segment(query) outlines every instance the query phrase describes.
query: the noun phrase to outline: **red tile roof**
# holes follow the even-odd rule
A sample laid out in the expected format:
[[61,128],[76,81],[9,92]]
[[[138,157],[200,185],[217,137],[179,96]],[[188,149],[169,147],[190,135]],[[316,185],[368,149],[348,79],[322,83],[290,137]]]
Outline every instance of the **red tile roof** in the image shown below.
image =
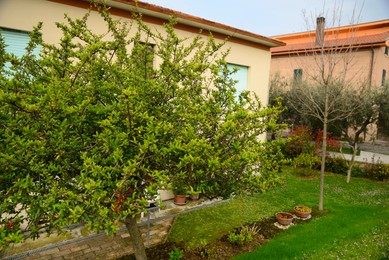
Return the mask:
[[[389,29],[378,33],[368,34],[368,31],[363,31],[363,36],[361,32],[356,31],[353,33],[352,31],[344,32],[339,33],[333,30],[328,30],[326,36],[325,34],[324,48],[358,48],[374,46],[385,46],[389,40]],[[305,52],[316,51],[322,47],[315,44],[315,32],[313,31],[311,32],[300,33],[295,35],[275,36],[284,41],[287,42],[287,46],[283,46],[271,48],[272,55],[281,55],[296,52]],[[297,43],[292,43],[288,44],[288,37],[294,42],[301,41]]]

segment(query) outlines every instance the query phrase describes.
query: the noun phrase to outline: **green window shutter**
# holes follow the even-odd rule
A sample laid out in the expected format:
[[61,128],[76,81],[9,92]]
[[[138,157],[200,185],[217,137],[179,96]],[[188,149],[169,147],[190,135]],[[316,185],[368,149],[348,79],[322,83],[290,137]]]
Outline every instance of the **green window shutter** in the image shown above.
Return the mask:
[[[30,40],[28,32],[21,31],[2,28],[0,28],[0,32],[3,36],[6,47],[5,49],[7,53],[12,53],[18,57],[22,57],[25,53],[25,49],[27,46]],[[39,55],[40,50],[41,48],[39,47],[34,50],[34,55]]]
[[384,86],[386,81],[386,71],[385,68],[382,72],[382,81],[381,86]]
[[302,76],[303,70],[301,69],[294,69],[294,81],[300,81],[302,80]]

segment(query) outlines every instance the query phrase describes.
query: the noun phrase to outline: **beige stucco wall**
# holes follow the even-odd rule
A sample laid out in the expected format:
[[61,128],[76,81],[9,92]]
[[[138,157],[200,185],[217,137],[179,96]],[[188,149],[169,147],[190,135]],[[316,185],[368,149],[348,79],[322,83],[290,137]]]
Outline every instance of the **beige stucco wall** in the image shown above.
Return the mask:
[[[349,54],[330,54],[331,58],[335,59],[338,63],[334,72],[334,75],[340,75],[346,71],[346,81],[355,85],[361,83],[370,81],[370,74],[371,72],[371,84],[373,87],[381,85],[382,75],[383,69],[386,69],[389,74],[389,58],[384,53],[385,47],[376,47],[372,49],[368,48],[355,50]],[[302,54],[300,55],[287,55],[273,56],[271,62],[271,67],[270,71],[271,77],[277,73],[286,78],[287,79],[293,79],[294,73],[294,69],[303,69],[303,79],[307,80],[307,79],[318,74],[320,65],[318,65],[319,55],[312,55],[306,56]],[[349,62],[345,70],[345,61]],[[326,60],[323,64],[329,64]],[[372,61],[372,56],[373,58],[373,64]]]
[[[41,21],[43,22],[43,37],[45,41],[52,43],[57,42],[60,36],[60,31],[55,27],[55,22],[64,22],[64,13],[68,13],[71,18],[81,18],[86,11],[85,9],[52,2],[43,0],[0,0],[0,27],[27,31],[31,31],[34,25]],[[227,58],[227,62],[249,67],[248,78],[248,86],[249,90],[256,92],[266,105],[268,98],[268,87],[270,66],[271,54],[266,48],[257,48],[232,42],[227,42],[224,47],[225,49],[230,48],[231,50],[230,54]],[[96,32],[103,33],[105,26],[104,22],[96,12],[93,12],[89,20],[91,26]],[[195,37],[194,33],[187,31],[177,30],[178,37]],[[148,24],[154,29],[162,32],[163,28],[159,25],[155,24]],[[129,20],[122,17],[115,17],[124,20]]]

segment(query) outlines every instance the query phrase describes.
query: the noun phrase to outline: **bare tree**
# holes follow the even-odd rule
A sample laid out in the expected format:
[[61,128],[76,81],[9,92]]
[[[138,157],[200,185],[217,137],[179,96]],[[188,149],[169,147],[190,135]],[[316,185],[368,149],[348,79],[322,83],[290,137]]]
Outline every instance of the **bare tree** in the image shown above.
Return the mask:
[[[359,79],[360,84],[355,84],[359,72],[355,65],[354,54],[358,46],[354,40],[355,36],[355,26],[350,26],[346,38],[344,38],[344,32],[340,37],[341,7],[335,6],[333,9],[331,29],[325,30],[326,24],[324,16],[316,18],[316,31],[311,31],[313,42],[302,47],[300,45],[300,51],[296,51],[296,61],[300,66],[304,72],[304,80],[300,77],[296,77],[291,88],[291,100],[290,104],[294,109],[300,113],[316,118],[321,121],[323,128],[323,133],[321,153],[320,187],[319,202],[318,206],[319,210],[323,210],[324,191],[324,177],[327,146],[327,130],[329,125],[336,121],[343,120],[349,117],[357,110],[361,107],[361,103],[350,97],[364,92],[368,85],[364,79]],[[308,27],[309,25],[308,19],[306,19]]]

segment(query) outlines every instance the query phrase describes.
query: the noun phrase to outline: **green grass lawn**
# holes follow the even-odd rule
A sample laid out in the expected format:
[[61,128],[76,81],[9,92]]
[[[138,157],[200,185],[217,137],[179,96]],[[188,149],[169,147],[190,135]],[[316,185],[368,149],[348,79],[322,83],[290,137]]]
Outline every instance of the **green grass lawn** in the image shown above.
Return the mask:
[[[360,178],[353,178],[350,184],[346,184],[344,176],[328,174],[325,180],[325,194],[324,207],[330,213],[305,225],[295,225],[273,239],[267,244],[259,247],[256,251],[236,257],[236,259],[364,259],[389,259],[389,183],[378,182]],[[296,176],[292,169],[288,168],[283,173],[286,181],[284,187],[280,187],[269,192],[248,197],[239,197],[223,204],[208,208],[199,211],[181,215],[175,223],[169,236],[169,241],[182,242],[189,244],[197,244],[201,241],[205,242],[215,240],[234,228],[246,223],[257,221],[272,216],[278,211],[289,210],[295,206],[302,204],[315,207],[318,201],[319,181],[318,176],[309,179]]]

